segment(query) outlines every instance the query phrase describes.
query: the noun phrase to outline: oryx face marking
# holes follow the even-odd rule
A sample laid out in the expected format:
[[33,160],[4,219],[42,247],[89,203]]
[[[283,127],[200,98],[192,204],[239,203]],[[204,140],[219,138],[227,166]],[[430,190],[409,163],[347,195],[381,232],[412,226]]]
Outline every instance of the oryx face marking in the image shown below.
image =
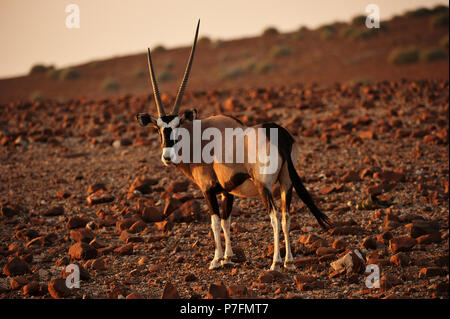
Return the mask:
[[162,152],[161,159],[164,165],[167,166],[172,162],[175,154],[173,147],[176,142],[173,138],[173,133],[175,129],[179,126],[181,122],[179,117],[174,115],[168,116],[163,116],[157,119],[156,124],[158,130]]

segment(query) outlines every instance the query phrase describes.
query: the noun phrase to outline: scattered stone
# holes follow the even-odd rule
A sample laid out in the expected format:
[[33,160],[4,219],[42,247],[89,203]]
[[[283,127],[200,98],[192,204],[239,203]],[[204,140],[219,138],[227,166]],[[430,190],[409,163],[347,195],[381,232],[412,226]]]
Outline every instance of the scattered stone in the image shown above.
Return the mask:
[[59,216],[64,214],[64,207],[62,206],[56,206],[54,207],[53,207],[44,212],[43,211],[43,216]]
[[228,290],[226,286],[221,282],[217,282],[215,283],[210,285],[208,289],[208,294],[207,299],[224,299],[229,298]]
[[337,239],[333,242],[332,247],[338,250],[342,250],[345,249],[347,245],[346,244],[344,240],[340,239]]
[[119,254],[120,255],[124,256],[125,255],[129,255],[133,254],[133,245],[134,244],[130,243],[121,246],[115,249],[114,248],[114,252]]
[[133,292],[129,294],[128,294],[125,299],[145,299],[142,294],[141,294],[138,292]]
[[439,223],[432,221],[415,221],[405,226],[410,229],[410,237],[415,238],[420,237],[420,236],[429,234],[434,233],[439,231]]
[[40,291],[40,287],[38,282],[36,281],[32,281],[24,286],[23,287],[23,292],[25,296],[34,296],[39,295]]
[[362,248],[369,249],[377,249],[377,242],[375,238],[373,237],[368,237],[364,238],[362,243],[361,246]]
[[66,228],[71,229],[85,227],[88,222],[88,220],[82,216],[70,216],[66,225]]
[[391,255],[390,262],[393,264],[400,267],[404,267],[408,265],[409,263],[410,258],[405,253],[399,252],[392,256]]
[[412,249],[416,244],[417,242],[415,239],[408,236],[404,236],[400,237],[392,238],[389,242],[389,248],[393,254],[401,251],[408,251]]
[[95,235],[91,230],[86,228],[82,228],[82,229],[75,230],[71,230],[70,232],[70,236],[73,241],[79,242],[83,242],[88,243],[94,239]]
[[51,296],[55,299],[59,299],[68,297],[71,293],[71,291],[66,285],[66,280],[61,278],[57,278],[59,279],[52,279],[48,285],[48,290]]
[[346,272],[347,274],[356,273],[361,273],[365,271],[365,263],[364,259],[359,251],[355,249],[355,250],[349,252],[339,259],[331,263],[331,267],[336,271],[340,273]]
[[97,257],[97,249],[83,242],[78,242],[70,247],[69,252],[70,257],[74,259],[79,259],[86,260],[93,259]]
[[137,221],[127,230],[131,233],[138,233],[144,230],[147,226],[142,220],[139,220]]
[[197,277],[193,274],[187,274],[184,278],[184,282],[192,282],[197,280]]
[[159,222],[163,220],[164,218],[163,213],[159,211],[160,210],[152,206],[149,207],[144,207],[141,214],[142,217],[145,222]]
[[427,268],[422,268],[419,272],[419,278],[421,279],[438,276],[443,276],[446,274],[446,270],[442,269],[444,268],[436,267],[425,267]]
[[26,262],[22,259],[23,258],[15,257],[6,263],[6,264],[3,269],[3,274],[7,276],[15,276],[22,275],[28,273],[30,273],[30,269],[27,262]]
[[270,270],[262,273],[258,276],[258,281],[262,283],[271,283],[279,280],[283,280],[284,279],[284,275],[278,271],[274,270]]
[[111,195],[110,192],[106,191],[101,189],[90,195],[86,199],[89,205],[93,205],[111,202],[114,201],[114,196]]
[[161,299],[180,299],[180,297],[177,290],[173,284],[169,282],[164,286],[163,292],[161,296]]
[[433,233],[427,234],[416,238],[418,244],[426,245],[427,244],[435,243],[439,243],[442,241],[441,234],[440,232],[435,232]]

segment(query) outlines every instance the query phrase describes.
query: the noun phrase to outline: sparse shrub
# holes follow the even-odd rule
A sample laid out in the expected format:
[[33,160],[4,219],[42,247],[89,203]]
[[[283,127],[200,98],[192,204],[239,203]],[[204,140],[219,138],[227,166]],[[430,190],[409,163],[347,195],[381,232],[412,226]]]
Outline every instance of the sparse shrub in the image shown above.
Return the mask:
[[60,78],[61,70],[62,69],[51,69],[47,71],[47,76],[52,79],[56,79]]
[[80,71],[78,69],[74,68],[70,67],[72,68],[68,68],[61,70],[61,72],[59,74],[59,78],[62,80],[71,80],[79,78],[81,75]]
[[407,11],[405,14],[406,17],[422,17],[430,15],[433,13],[432,10],[431,10],[427,8],[424,7],[413,10]]
[[301,26],[295,33],[294,31],[293,37],[297,39],[303,39],[305,35],[309,30],[306,26]]
[[278,35],[279,33],[279,31],[274,27],[270,27],[266,28],[263,32],[263,36],[271,36]]
[[272,63],[268,61],[263,62],[257,63],[256,64],[253,69],[254,72],[260,74],[264,74],[269,72],[275,69],[275,65]]
[[449,7],[444,5],[439,5],[435,6],[432,10],[433,15],[434,14],[443,13],[448,13],[449,11]]
[[374,28],[368,29],[370,28],[358,28],[353,31],[350,36],[350,38],[356,41],[361,40],[365,40],[373,37],[377,35],[377,30],[379,29]]
[[449,35],[444,36],[442,39],[441,39],[439,43],[441,47],[448,49],[449,49]]
[[113,79],[105,79],[102,84],[102,88],[103,90],[112,92],[113,91],[117,91],[120,87],[120,86],[119,82]]
[[211,43],[211,39],[207,36],[203,36],[199,38],[198,41],[199,44],[209,44]]
[[32,67],[29,73],[30,74],[39,74],[48,72],[50,70],[54,69],[54,66],[52,65],[47,66],[43,64],[37,64],[33,66]]
[[45,95],[40,91],[34,91],[30,96],[30,100],[33,101],[39,101],[41,102],[45,100]]
[[166,82],[172,80],[174,76],[173,75],[173,74],[166,70],[163,71],[157,75],[157,81],[160,82]]
[[270,56],[274,58],[277,58],[291,55],[292,54],[292,50],[290,48],[282,46],[276,46],[272,48],[270,52]]
[[410,48],[397,48],[391,51],[391,52],[388,57],[388,61],[389,63],[397,65],[402,64],[408,64],[417,62],[419,59],[419,51],[418,49],[413,47],[408,47]]
[[351,23],[352,25],[357,26],[364,26],[367,18],[365,15],[359,15],[352,18]]
[[152,51],[152,53],[157,53],[166,51],[166,48],[162,45],[158,45],[154,47]]
[[146,76],[148,71],[145,69],[138,69],[134,72],[134,76],[138,78],[142,78]]
[[334,31],[330,29],[321,29],[320,32],[320,38],[324,40],[328,40],[334,38],[335,36],[335,31]]
[[219,78],[223,80],[228,79],[232,79],[240,77],[244,75],[246,73],[245,72],[241,67],[237,66],[233,66],[231,67],[222,67],[218,70]]
[[435,60],[445,59],[447,56],[446,52],[443,50],[439,48],[427,48],[429,49],[425,49],[420,52],[420,60],[426,62],[437,61]]
[[218,39],[216,40],[211,44],[214,49],[217,49],[223,47],[223,46],[225,43],[226,42],[220,39]]
[[449,23],[449,14],[448,12],[446,13],[442,13],[431,17],[430,22],[431,27],[436,28],[447,27],[448,29]]

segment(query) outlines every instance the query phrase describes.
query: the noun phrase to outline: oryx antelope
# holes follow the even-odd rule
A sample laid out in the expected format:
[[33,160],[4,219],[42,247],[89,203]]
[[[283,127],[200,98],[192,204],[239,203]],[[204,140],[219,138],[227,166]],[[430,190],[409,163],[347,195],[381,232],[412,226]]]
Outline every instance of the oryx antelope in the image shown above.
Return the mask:
[[[145,113],[140,113],[136,117],[141,126],[152,124],[159,133],[162,152],[161,161],[167,166],[175,166],[187,177],[201,189],[210,210],[212,227],[215,243],[215,253],[209,268],[214,269],[224,265],[231,264],[233,253],[230,238],[230,217],[234,196],[245,197],[260,197],[264,203],[269,214],[274,233],[274,249],[273,262],[270,269],[275,270],[281,266],[280,245],[279,233],[281,228],[284,234],[286,253],[284,263],[284,267],[288,269],[295,269],[290,245],[289,234],[290,223],[289,214],[293,188],[315,217],[320,225],[325,228],[331,224],[326,215],[317,208],[308,192],[302,183],[295,169],[298,153],[295,140],[287,130],[273,123],[266,123],[252,127],[258,129],[257,134],[266,134],[268,138],[267,146],[270,142],[269,129],[275,129],[278,134],[278,143],[277,148],[279,159],[273,172],[266,173],[260,161],[250,162],[247,153],[243,162],[226,163],[215,160],[210,163],[202,161],[198,163],[188,162],[173,163],[173,148],[177,141],[172,132],[177,129],[183,128],[192,133],[197,114],[195,109],[179,114],[179,110],[193,61],[199,29],[200,21],[197,26],[194,41],[183,79],[174,103],[173,109],[170,115],[166,115],[160,96],[153,66],[150,49],[148,49],[148,62],[150,77],[158,114],[157,119]],[[215,115],[200,120],[202,133],[207,129],[213,128],[224,134],[227,128],[240,129],[244,130],[249,129],[242,122],[230,116],[222,115]],[[282,218],[274,205],[272,193],[273,186],[279,181],[282,206]],[[246,135],[244,141],[244,152],[256,147],[253,140]],[[220,228],[224,231],[225,251],[222,250]],[[220,193],[222,197],[222,209],[220,212],[217,197]],[[220,146],[225,150],[231,146],[221,142]]]

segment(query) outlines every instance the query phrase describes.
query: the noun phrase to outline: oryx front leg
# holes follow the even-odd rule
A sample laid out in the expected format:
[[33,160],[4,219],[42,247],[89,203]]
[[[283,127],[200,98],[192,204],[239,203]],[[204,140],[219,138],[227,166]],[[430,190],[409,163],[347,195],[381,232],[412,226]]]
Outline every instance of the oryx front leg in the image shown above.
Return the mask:
[[223,266],[235,264],[232,262],[233,252],[231,243],[230,228],[231,218],[231,214],[234,197],[233,195],[227,193],[222,195],[222,214],[221,223],[222,229],[224,233],[225,243],[225,247],[224,258],[222,262]]
[[220,227],[220,219],[218,215],[214,214],[212,215],[211,216],[211,226],[213,233],[215,244],[215,250],[214,257],[209,267],[210,270],[217,269],[217,268],[221,267],[221,262],[223,258],[223,252],[221,244]]
[[278,214],[274,207],[273,207],[271,212],[270,215],[271,223],[273,228],[274,236],[274,247],[273,262],[270,268],[270,270],[279,270],[282,263],[282,261],[280,253],[280,219]]
[[229,219],[221,219],[221,223],[222,229],[224,233],[225,243],[225,248],[224,257],[222,261],[222,266],[229,265],[235,264],[232,261],[233,253],[231,244],[230,231],[230,224],[231,216],[227,218]]

